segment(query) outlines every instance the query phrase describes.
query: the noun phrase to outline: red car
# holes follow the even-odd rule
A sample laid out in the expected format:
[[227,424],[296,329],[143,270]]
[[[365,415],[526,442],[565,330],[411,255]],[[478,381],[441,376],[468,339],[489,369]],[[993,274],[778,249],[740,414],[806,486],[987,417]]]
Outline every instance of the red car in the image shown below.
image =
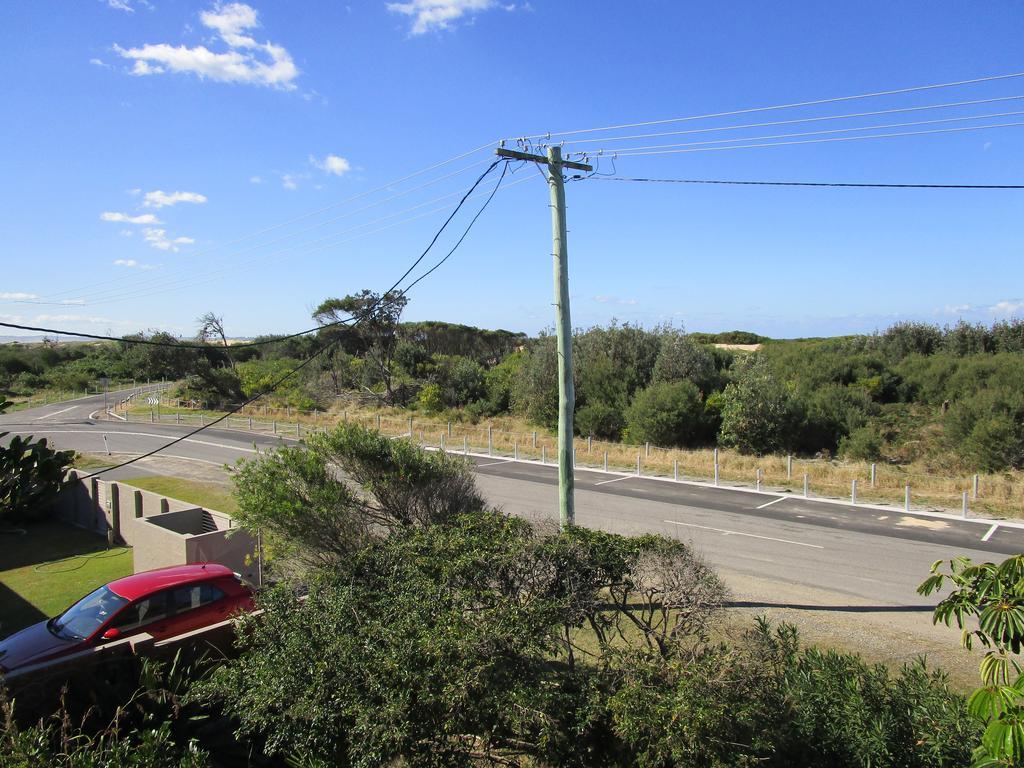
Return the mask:
[[219,622],[240,611],[253,610],[253,592],[239,577],[225,566],[211,563],[175,566],[143,572],[113,581],[82,598],[59,616],[26,628],[0,641],[0,673],[80,651],[131,635],[145,632],[158,639],[175,636]]

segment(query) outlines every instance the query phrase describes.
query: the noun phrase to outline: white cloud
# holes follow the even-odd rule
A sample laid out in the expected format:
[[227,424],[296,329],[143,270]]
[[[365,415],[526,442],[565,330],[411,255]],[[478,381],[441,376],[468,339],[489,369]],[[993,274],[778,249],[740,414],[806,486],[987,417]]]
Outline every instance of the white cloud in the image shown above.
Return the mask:
[[195,242],[194,238],[181,236],[172,239],[167,237],[166,230],[161,228],[147,228],[143,230],[145,241],[155,248],[160,250],[177,252],[179,250],[177,246],[191,244]]
[[613,296],[603,295],[593,296],[594,301],[601,303],[608,304],[608,303],[620,305],[636,305],[637,301],[634,299],[621,299]]
[[249,180],[251,184],[262,184],[264,180],[259,175],[251,176]]
[[89,60],[89,64],[103,68],[109,68],[109,65],[97,58],[92,58]]
[[942,311],[944,314],[953,315],[962,315],[975,309],[971,304],[964,304],[946,305]]
[[217,4],[214,9],[200,14],[200,19],[205,26],[216,31],[229,50],[217,53],[202,45],[192,48],[161,43],[125,49],[115,45],[114,49],[121,57],[133,61],[132,74],[142,76],[173,72],[194,74],[202,79],[269,86],[291,91],[296,88],[293,82],[300,72],[285,47],[269,42],[260,43],[244,32],[260,27],[257,10],[243,3]]
[[[495,0],[409,0],[405,2],[389,2],[386,7],[389,11],[410,17],[414,21],[410,30],[411,35],[420,35],[432,31],[447,29],[464,17],[471,17],[476,14],[500,6]],[[518,10],[516,4],[506,4],[501,6],[506,11]]]
[[82,305],[86,304],[85,299],[66,299],[59,302],[62,305]]
[[180,202],[184,202],[196,204],[204,204],[208,199],[200,193],[179,191],[168,193],[161,190],[154,191],[145,193],[143,206],[151,208],[161,208],[167,206],[172,206]]
[[138,265],[138,261],[131,259],[118,259],[113,262],[114,265],[126,267],[130,268]]
[[100,216],[101,220],[109,222],[116,222],[140,225],[152,225],[161,223],[154,214],[141,214],[133,217],[129,214],[118,212],[103,212]]
[[22,292],[0,292],[0,300],[9,301],[17,301],[34,300],[40,298],[37,294]]
[[106,0],[106,4],[109,8],[129,13],[134,13],[135,9],[131,5],[129,0]]
[[123,229],[119,232],[121,236],[128,237],[132,237],[134,233],[132,230],[128,229]]
[[297,189],[297,177],[293,174],[286,173],[282,175],[282,184],[284,188],[289,190],[293,190]]
[[333,154],[328,154],[322,161],[312,155],[309,156],[309,162],[314,166],[328,173],[341,176],[351,170],[351,164],[347,159]]
[[1003,300],[998,302],[989,308],[989,312],[995,315],[1013,315],[1024,309],[1024,301],[1017,299]]
[[[136,268],[142,270],[150,270],[158,268],[154,265],[150,264],[141,263],[133,259],[118,259],[113,261],[113,265],[128,268]],[[72,300],[64,303],[84,304],[85,300]]]

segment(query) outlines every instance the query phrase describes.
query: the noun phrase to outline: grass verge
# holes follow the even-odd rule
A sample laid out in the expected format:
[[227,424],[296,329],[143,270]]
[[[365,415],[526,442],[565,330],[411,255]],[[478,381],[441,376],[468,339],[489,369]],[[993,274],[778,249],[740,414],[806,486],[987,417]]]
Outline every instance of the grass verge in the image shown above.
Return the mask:
[[0,535],[0,637],[4,637],[30,624],[55,615],[92,590],[112,580],[129,575],[134,571],[131,549],[127,547],[108,548],[104,537],[57,522],[47,521],[28,526],[23,535],[6,533]]
[[208,483],[176,477],[152,476],[141,476],[126,479],[120,482],[209,509],[230,514],[237,513],[238,507],[229,486],[217,483]]

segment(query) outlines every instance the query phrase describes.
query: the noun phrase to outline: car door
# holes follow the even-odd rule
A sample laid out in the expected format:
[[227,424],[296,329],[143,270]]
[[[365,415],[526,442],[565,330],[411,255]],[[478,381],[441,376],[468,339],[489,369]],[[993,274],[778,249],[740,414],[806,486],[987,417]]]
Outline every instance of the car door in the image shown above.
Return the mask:
[[160,638],[167,636],[168,625],[173,613],[172,590],[162,590],[146,597],[136,600],[120,612],[108,626],[120,630],[122,636],[126,636],[145,632],[155,637]]
[[200,582],[179,587],[172,591],[171,596],[173,615],[168,619],[167,635],[179,635],[223,620],[228,617],[228,602],[224,591],[211,582]]

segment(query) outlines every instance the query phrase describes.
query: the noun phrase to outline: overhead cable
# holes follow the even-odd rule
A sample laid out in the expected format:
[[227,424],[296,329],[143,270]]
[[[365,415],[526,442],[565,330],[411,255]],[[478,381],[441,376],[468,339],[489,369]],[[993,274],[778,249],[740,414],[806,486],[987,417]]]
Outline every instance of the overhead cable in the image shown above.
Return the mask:
[[706,185],[782,186],[783,187],[820,187],[865,188],[922,189],[962,189],[1009,190],[1024,189],[1024,185],[970,184],[887,183],[816,182],[729,180],[645,178],[609,176],[574,176],[574,180],[595,180],[648,183]]
[[694,147],[683,149],[669,149],[649,151],[633,151],[629,149],[621,150],[614,154],[620,158],[653,155],[719,151],[808,144],[825,143],[935,134],[965,132],[979,130],[1021,126],[1024,122],[1011,122],[1006,123],[915,131],[868,135],[864,136],[847,136],[769,143],[708,147]]
[[759,112],[811,106],[885,96],[982,83],[1024,77],[1024,72],[1017,72],[970,79],[844,96],[719,112],[696,115],[581,129],[543,133],[522,137],[529,140],[546,139],[556,136],[565,136],[607,131],[729,116]]
[[[340,341],[340,336],[326,341],[319,349],[312,353],[303,361],[276,379],[267,387],[240,404],[230,409],[221,416],[192,430],[157,448],[112,466],[94,471],[80,479],[88,479],[126,466],[159,453],[223,421],[242,409],[268,394],[311,363],[332,346]],[[394,300],[392,294],[424,258],[464,202],[465,196],[463,199],[438,231],[426,249],[388,290],[380,294],[374,302],[357,315],[353,315],[335,323],[324,324],[320,329],[338,325],[350,325],[354,328],[367,317],[385,300]],[[507,171],[508,161],[504,161],[505,165],[498,182],[481,208],[471,220],[454,247],[438,262],[429,270],[398,293],[399,297],[406,295],[411,288],[435,270],[451,256],[466,237],[479,217],[491,202]],[[495,160],[476,183],[474,187],[502,160]]]
[[[131,344],[139,344],[180,348],[211,349],[210,345],[206,345],[172,342],[160,342],[150,339],[126,337],[117,337],[85,333],[63,329],[54,329],[4,322],[0,322],[0,327],[48,333],[100,340],[116,341]],[[498,159],[492,162],[489,166],[477,179],[465,194],[434,236],[426,248],[395,284],[400,284],[424,259],[468,198],[484,179],[502,160]],[[233,345],[227,349],[239,349],[275,343],[302,336],[327,328],[349,322],[351,318],[318,326],[298,332],[266,339]]]
[[[709,127],[621,136],[574,139],[566,142],[567,147],[587,143],[599,143],[606,144],[611,142],[633,140],[666,136],[681,135],[738,130],[753,128],[838,120],[950,108],[1024,99],[1024,95],[1014,95],[985,99],[965,101],[853,113],[741,124]],[[568,154],[580,154],[578,151]]]

